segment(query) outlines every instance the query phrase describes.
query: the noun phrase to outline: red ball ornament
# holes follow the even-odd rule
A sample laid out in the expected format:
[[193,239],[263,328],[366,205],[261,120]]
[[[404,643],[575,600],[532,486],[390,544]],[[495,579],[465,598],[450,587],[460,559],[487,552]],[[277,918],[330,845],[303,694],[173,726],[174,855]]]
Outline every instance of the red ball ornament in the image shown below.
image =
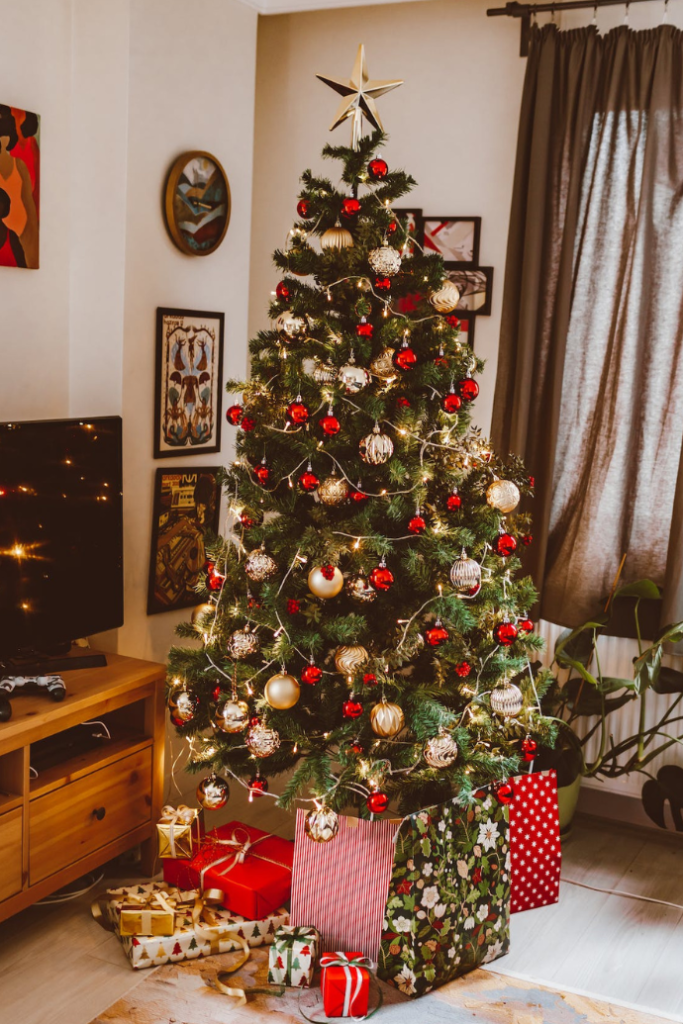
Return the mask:
[[294,615],[299,613],[301,608],[300,601],[296,599],[290,598],[287,602],[287,611],[290,615]]
[[502,533],[497,538],[494,545],[495,552],[502,557],[508,557],[514,553],[517,547],[517,542],[513,535],[506,533]]
[[208,560],[204,564],[203,571],[210,576],[214,574],[215,568],[215,562]]
[[258,716],[254,715],[255,716],[252,716],[249,723],[250,727],[253,727],[260,724],[260,720]]
[[412,517],[408,523],[407,529],[411,533],[417,535],[422,534],[426,528],[426,521],[421,515],[417,514]]
[[310,211],[310,202],[306,199],[301,199],[297,204],[296,210],[299,217],[305,219],[309,217]]
[[355,503],[360,504],[368,500],[369,496],[361,491],[357,490],[352,493],[351,498]]
[[247,417],[245,416],[241,423],[241,427],[243,431],[248,432],[252,431],[255,428],[256,422],[252,417]]
[[435,647],[439,646],[448,640],[450,635],[438,618],[435,625],[425,631],[425,638],[429,646]]
[[342,200],[341,209],[341,215],[348,219],[352,219],[356,217],[360,211],[361,205],[358,199],[354,198],[346,198]]
[[376,814],[381,814],[385,812],[389,804],[389,798],[387,794],[381,791],[377,790],[370,793],[366,800],[366,805],[371,813]]
[[363,706],[361,702],[351,698],[350,698],[343,702],[342,709],[343,718],[352,719],[358,718],[363,712]]
[[462,505],[462,500],[459,494],[455,491],[448,496],[446,504],[449,511],[455,511],[460,509]]
[[286,414],[287,418],[292,424],[299,425],[305,424],[308,420],[311,413],[308,408],[298,397],[297,400],[289,404],[286,409]]
[[377,685],[377,678],[375,673],[370,672],[366,672],[363,676],[363,683],[366,685]]
[[213,700],[216,702],[221,698],[222,692],[220,685],[217,685],[214,689],[212,695]]
[[499,786],[496,791],[496,796],[500,804],[510,804],[514,798],[514,789],[512,785],[508,780]]
[[252,777],[249,781],[249,787],[250,791],[249,796],[250,803],[253,799],[258,798],[264,793],[268,792],[269,787],[267,779],[259,775]]
[[529,762],[534,760],[537,752],[538,746],[535,740],[530,737],[526,737],[521,743],[521,750],[525,761]]
[[435,366],[440,367],[448,367],[448,361],[443,350],[443,346],[440,346],[438,354],[433,361]]
[[288,285],[285,281],[280,281],[276,287],[276,297],[281,301],[287,303],[291,297],[291,293],[290,289]]
[[393,219],[386,228],[385,232],[387,236],[393,236],[397,230],[398,226],[397,221]]
[[305,666],[301,673],[301,681],[306,684],[313,685],[317,684],[321,679],[323,674],[321,669],[314,664],[309,663],[309,664]]
[[263,486],[268,482],[270,475],[270,469],[265,463],[261,462],[254,469],[254,473],[259,483]]
[[329,413],[320,419],[320,426],[326,436],[334,436],[340,432],[340,423],[336,416],[331,413]]
[[390,589],[394,582],[394,575],[383,563],[372,570],[369,576],[369,581],[374,589],[385,592]]
[[225,581],[225,576],[217,573],[213,573],[208,576],[207,582],[208,589],[212,591],[219,591]]
[[533,632],[534,628],[534,624],[532,620],[528,618],[523,618],[518,620],[516,624],[518,632],[523,633],[528,635]]
[[396,400],[396,404],[397,408],[410,408],[411,406],[410,401],[404,396],[398,396]]
[[457,392],[463,401],[471,402],[479,395],[479,386],[473,378],[467,377],[460,381],[457,386]]
[[348,741],[346,746],[346,750],[351,753],[356,754],[360,754],[364,752],[364,748],[362,744],[359,740],[356,739]]
[[359,324],[356,325],[356,333],[358,337],[372,338],[374,329],[372,324],[368,322],[365,316],[363,316]]
[[226,412],[226,419],[231,425],[236,426],[240,424],[244,411],[242,406],[238,404],[234,404],[229,407]]
[[414,368],[417,363],[417,356],[413,349],[406,345],[396,351],[393,357],[392,361],[395,366],[400,369],[406,371]]
[[450,392],[442,398],[441,405],[444,411],[449,414],[455,414],[461,407],[462,401],[458,394],[454,392]]
[[470,674],[471,670],[471,665],[466,661],[458,663],[455,667],[455,671],[458,676],[462,678],[466,678]]
[[308,469],[302,473],[298,479],[298,482],[301,489],[306,492],[312,492],[318,487],[320,482],[318,477],[312,471]]
[[481,588],[481,583],[477,583],[467,591],[467,596],[471,598],[475,596],[480,592]]
[[517,628],[512,622],[505,621],[497,624],[493,630],[493,636],[495,641],[502,646],[511,646],[517,638],[518,634]]
[[367,168],[369,177],[373,181],[380,181],[384,179],[388,172],[388,163],[382,158],[377,156],[370,160]]
[[522,542],[525,547],[529,547],[533,540],[533,536],[530,534],[526,534],[521,537]]
[[387,292],[391,290],[391,279],[388,277],[380,276],[376,276],[375,280],[374,285],[375,290],[379,292]]

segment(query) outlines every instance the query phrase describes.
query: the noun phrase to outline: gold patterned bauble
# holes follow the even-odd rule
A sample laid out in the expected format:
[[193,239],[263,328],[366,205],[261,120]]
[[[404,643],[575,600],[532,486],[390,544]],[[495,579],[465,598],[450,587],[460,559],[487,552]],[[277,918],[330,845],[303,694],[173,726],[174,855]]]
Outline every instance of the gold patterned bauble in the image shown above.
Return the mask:
[[373,432],[362,439],[359,445],[359,450],[361,458],[367,463],[373,465],[380,465],[386,463],[393,453],[394,447],[392,440],[388,435],[380,432],[379,426],[375,425]]
[[466,592],[471,590],[481,584],[481,567],[477,561],[468,557],[464,548],[461,557],[453,563],[450,572],[450,581],[458,592]]
[[201,781],[198,786],[196,792],[197,800],[204,809],[214,811],[219,810],[227,803],[229,796],[229,788],[228,784],[225,780],[214,773]]
[[375,734],[383,738],[391,738],[397,735],[405,725],[404,713],[398,704],[383,701],[371,708],[370,717],[371,728]]
[[214,727],[220,731],[231,734],[239,732],[246,728],[250,719],[250,710],[248,704],[243,701],[228,700],[217,708],[213,721]]
[[247,733],[246,740],[246,745],[249,751],[254,757],[265,758],[276,752],[280,745],[280,737],[278,731],[260,723],[251,726]]
[[337,368],[331,364],[327,364],[318,359],[308,359],[303,361],[302,366],[304,373],[308,376],[313,378],[317,383],[322,384],[331,383],[335,381],[337,376]]
[[451,735],[444,729],[440,729],[438,735],[428,740],[425,746],[423,754],[425,760],[430,767],[441,769],[449,766],[456,761],[458,750],[457,744]]
[[248,626],[243,629],[234,631],[228,639],[226,647],[228,655],[236,660],[242,660],[258,652],[260,648],[260,642],[258,636],[250,630]]
[[275,323],[275,327],[281,339],[286,343],[290,343],[305,336],[307,325],[305,319],[294,314],[287,310],[279,315]]
[[308,578],[308,586],[311,592],[316,596],[323,599],[329,599],[335,597],[341,592],[344,582],[344,577],[340,570],[336,567],[327,565],[314,567],[309,573]]
[[501,684],[493,689],[490,695],[490,699],[491,709],[498,715],[505,718],[514,717],[518,715],[522,709],[523,705],[523,696],[521,691],[517,685],[506,680]]
[[172,691],[168,698],[168,707],[172,717],[176,722],[185,723],[190,721],[194,718],[199,706],[199,700],[195,693],[186,689],[177,689]]
[[351,489],[345,478],[332,475],[323,480],[318,487],[317,491],[320,501],[324,504],[330,506],[337,506],[343,503],[347,498]]
[[337,375],[339,380],[344,386],[347,394],[354,394],[359,392],[365,388],[370,382],[370,377],[367,370],[363,367],[350,363],[340,368]]
[[370,584],[364,574],[360,573],[347,579],[345,585],[347,591],[352,599],[361,603],[369,603],[375,600],[377,596],[377,592]]
[[518,506],[520,499],[520,493],[518,487],[511,481],[495,479],[489,486],[486,493],[486,499],[489,505],[494,508],[505,514],[512,512]]
[[396,376],[396,369],[393,362],[393,358],[395,353],[394,349],[387,347],[374,358],[370,364],[370,370],[377,376],[384,380],[390,380]]
[[322,249],[342,249],[348,247],[352,247],[354,243],[352,234],[338,222],[335,226],[326,230],[320,238]]
[[438,290],[431,293],[429,297],[430,304],[440,313],[446,314],[451,312],[456,309],[460,298],[460,292],[456,285],[451,281],[447,279]]
[[313,841],[317,843],[326,843],[333,839],[337,834],[339,827],[339,819],[337,813],[333,810],[323,806],[322,808],[309,811],[306,815],[304,824],[305,834]]
[[192,611],[191,620],[193,625],[199,625],[206,616],[215,613],[216,609],[215,605],[207,602],[199,605]]
[[273,709],[286,710],[292,707],[298,702],[300,695],[300,686],[296,678],[286,673],[277,673],[269,678],[264,689],[264,695],[267,702]]
[[277,574],[278,570],[278,566],[274,559],[261,548],[253,550],[248,556],[244,564],[245,572],[250,579],[255,582],[262,582],[271,578]]
[[347,676],[352,675],[363,667],[369,660],[369,655],[366,649],[361,645],[343,645],[336,649],[334,658],[336,669]]
[[383,276],[393,276],[399,272],[401,265],[401,255],[397,250],[390,246],[385,245],[371,250],[368,257],[368,261],[375,274]]

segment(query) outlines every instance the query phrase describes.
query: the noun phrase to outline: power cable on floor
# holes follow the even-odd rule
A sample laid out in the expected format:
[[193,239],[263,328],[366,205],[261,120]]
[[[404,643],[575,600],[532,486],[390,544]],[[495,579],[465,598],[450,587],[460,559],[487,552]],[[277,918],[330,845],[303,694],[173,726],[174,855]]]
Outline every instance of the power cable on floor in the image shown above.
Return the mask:
[[683,911],[683,906],[675,903],[620,890],[601,888],[561,876],[561,882],[594,891],[606,894],[667,906],[678,910]]

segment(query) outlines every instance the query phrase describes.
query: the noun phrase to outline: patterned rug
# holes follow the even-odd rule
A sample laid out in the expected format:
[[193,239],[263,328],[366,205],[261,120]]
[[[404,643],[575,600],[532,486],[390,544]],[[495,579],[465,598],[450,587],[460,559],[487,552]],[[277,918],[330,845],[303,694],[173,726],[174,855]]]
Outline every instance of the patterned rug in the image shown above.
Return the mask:
[[[416,1020],[433,1024],[664,1024],[661,1018],[586,996],[560,992],[532,983],[481,970],[477,970],[417,1000],[409,1000],[394,989],[382,984],[384,1003],[376,1018],[379,1024],[415,1024]],[[143,972],[144,977],[128,994],[95,1018],[90,1024],[266,1024],[306,1024],[299,1012],[298,992],[290,989],[280,998],[269,994],[251,993],[246,1006],[237,1007],[234,1001],[210,986],[218,971],[228,968],[235,955],[227,954],[206,959],[187,961]],[[266,985],[268,949],[254,949],[249,961],[240,972],[232,976],[229,983],[247,989]],[[302,1007],[307,1016],[325,1021],[318,991],[312,990],[302,994]]]

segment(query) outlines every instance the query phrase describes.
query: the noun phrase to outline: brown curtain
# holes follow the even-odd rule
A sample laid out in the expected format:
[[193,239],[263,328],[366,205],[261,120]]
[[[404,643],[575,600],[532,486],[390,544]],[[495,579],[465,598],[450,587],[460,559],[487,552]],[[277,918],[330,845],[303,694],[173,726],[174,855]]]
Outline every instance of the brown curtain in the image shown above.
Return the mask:
[[533,30],[522,104],[508,246],[499,359],[492,434],[497,448],[521,454],[536,480],[533,539],[528,566],[541,593],[540,615],[562,625],[577,625],[603,606],[624,552],[627,556],[621,582],[648,577],[665,586],[662,621],[683,618],[683,33],[671,26],[636,33],[623,26],[601,38],[593,27],[564,33],[547,26]]

